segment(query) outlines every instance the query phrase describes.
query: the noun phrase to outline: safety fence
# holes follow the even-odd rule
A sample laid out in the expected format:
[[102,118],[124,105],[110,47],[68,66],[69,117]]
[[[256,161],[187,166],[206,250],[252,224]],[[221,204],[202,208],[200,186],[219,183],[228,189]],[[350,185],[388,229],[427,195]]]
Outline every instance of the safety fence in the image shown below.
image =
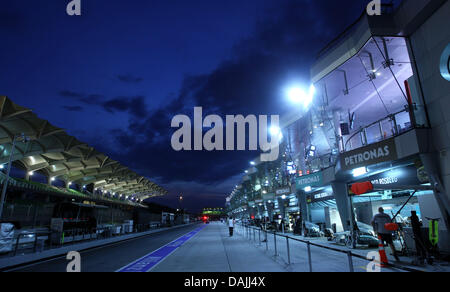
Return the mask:
[[8,239],[3,239],[3,246],[8,240],[10,248],[6,252],[0,253],[0,258],[5,257],[13,257],[19,254],[27,254],[40,252],[51,249],[58,248],[69,245],[89,241],[105,239],[122,236],[123,235],[143,233],[149,231],[163,228],[164,226],[158,223],[153,223],[151,224],[141,224],[133,226],[128,225],[122,226],[117,226],[99,227],[90,229],[84,228],[67,229],[62,232],[49,230],[26,232],[19,233]]
[[[284,259],[288,266],[295,266],[295,269],[305,272],[324,272],[326,271],[355,272],[355,266],[361,267],[361,271],[377,271],[376,266],[383,265],[393,271],[422,272],[421,270],[389,263],[380,263],[379,258],[373,254],[369,254],[366,257],[355,253],[350,250],[345,250],[312,242],[309,240],[304,240],[287,235],[244,224],[237,224],[237,232],[251,241],[257,243],[258,247],[264,248],[266,252],[272,251],[274,257],[279,257]],[[346,262],[348,263],[347,268],[341,264]]]
[[408,107],[400,111],[389,115],[379,120],[359,129],[344,141],[344,137],[341,137],[340,146],[340,152],[346,152],[397,136],[413,128],[410,117],[410,110]]

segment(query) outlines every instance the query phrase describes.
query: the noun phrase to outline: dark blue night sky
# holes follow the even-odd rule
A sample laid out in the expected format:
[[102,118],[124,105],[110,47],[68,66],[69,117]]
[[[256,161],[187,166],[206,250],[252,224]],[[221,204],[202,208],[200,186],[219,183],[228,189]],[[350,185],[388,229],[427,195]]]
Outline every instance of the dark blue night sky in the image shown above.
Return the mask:
[[174,152],[170,144],[170,138],[174,130],[170,128],[170,121],[175,114],[191,114],[195,105],[218,114],[282,114],[290,108],[282,93],[285,86],[292,82],[309,84],[309,67],[319,50],[359,17],[369,0],[226,0],[82,0],[82,16],[67,16],[66,11],[67,0],[24,1],[0,0],[0,95],[6,95],[18,104],[33,109],[36,114],[73,135],[169,190],[169,195],[152,201],[177,207],[179,193],[184,195],[184,207],[194,212],[205,206],[222,206],[235,184],[239,183],[243,171],[258,152]]

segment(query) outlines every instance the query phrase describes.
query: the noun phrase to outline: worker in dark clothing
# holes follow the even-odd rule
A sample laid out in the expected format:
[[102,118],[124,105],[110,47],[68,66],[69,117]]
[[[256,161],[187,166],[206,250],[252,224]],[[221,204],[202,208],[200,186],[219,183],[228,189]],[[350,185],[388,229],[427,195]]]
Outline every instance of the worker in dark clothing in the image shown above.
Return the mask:
[[421,232],[421,224],[418,217],[416,213],[416,211],[411,211],[411,224],[413,232],[417,255],[419,260],[419,263],[423,265],[424,261],[427,256],[427,255],[423,238]]
[[300,216],[297,216],[294,227],[294,234],[301,235],[302,233],[302,224]]
[[382,242],[384,242],[389,245],[392,251],[394,258],[399,262],[399,258],[395,249],[393,242],[392,232],[388,231],[385,227],[386,222],[387,223],[391,223],[392,221],[390,216],[384,213],[384,209],[381,207],[378,209],[379,213],[374,216],[371,223],[376,233],[381,239]]

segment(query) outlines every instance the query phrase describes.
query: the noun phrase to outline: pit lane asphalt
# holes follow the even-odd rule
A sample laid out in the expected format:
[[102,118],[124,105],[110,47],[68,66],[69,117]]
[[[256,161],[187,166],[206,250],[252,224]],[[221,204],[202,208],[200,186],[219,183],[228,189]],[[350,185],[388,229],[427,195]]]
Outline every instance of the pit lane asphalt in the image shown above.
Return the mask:
[[[196,224],[160,232],[143,237],[87,250],[80,253],[81,257],[81,272],[113,272],[154,251],[189,232],[197,228],[202,225]],[[69,262],[64,256],[61,257],[5,271],[14,272],[66,272],[66,268]]]

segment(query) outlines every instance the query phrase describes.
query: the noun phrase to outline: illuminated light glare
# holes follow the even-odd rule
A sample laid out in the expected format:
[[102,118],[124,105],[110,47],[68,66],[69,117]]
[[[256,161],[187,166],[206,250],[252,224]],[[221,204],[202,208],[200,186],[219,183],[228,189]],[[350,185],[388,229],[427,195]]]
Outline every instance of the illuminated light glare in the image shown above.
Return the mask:
[[311,85],[307,93],[304,89],[303,89],[299,87],[293,87],[291,88],[287,91],[287,95],[291,102],[298,104],[302,104],[305,108],[309,106],[311,103],[316,92],[314,85]]
[[27,173],[29,174],[27,175],[31,176],[35,173],[32,171],[31,171]]
[[352,173],[354,177],[358,177],[363,175],[367,173],[367,168],[365,167],[362,167],[358,168],[354,169],[353,168]]
[[280,128],[275,126],[271,126],[269,130],[269,131],[272,136],[276,136],[280,134],[281,132]]
[[286,199],[286,195],[282,195],[281,197],[283,200]]
[[256,162],[252,161],[251,160],[250,165],[254,165],[253,166],[256,164],[254,163]]
[[289,90],[287,94],[290,100],[295,103],[299,103],[302,102],[302,101],[306,95],[305,91],[302,89],[298,87],[294,87],[290,89]]
[[55,177],[51,177],[51,181],[55,181]]
[[312,191],[312,187],[310,186],[308,186],[304,188],[304,191],[307,192],[311,192]]
[[2,163],[0,166],[0,169],[4,169],[4,165]]
[[278,135],[278,141],[281,141],[283,138],[282,132],[280,128],[275,126],[271,126],[269,129],[269,132],[272,137],[277,137]]

